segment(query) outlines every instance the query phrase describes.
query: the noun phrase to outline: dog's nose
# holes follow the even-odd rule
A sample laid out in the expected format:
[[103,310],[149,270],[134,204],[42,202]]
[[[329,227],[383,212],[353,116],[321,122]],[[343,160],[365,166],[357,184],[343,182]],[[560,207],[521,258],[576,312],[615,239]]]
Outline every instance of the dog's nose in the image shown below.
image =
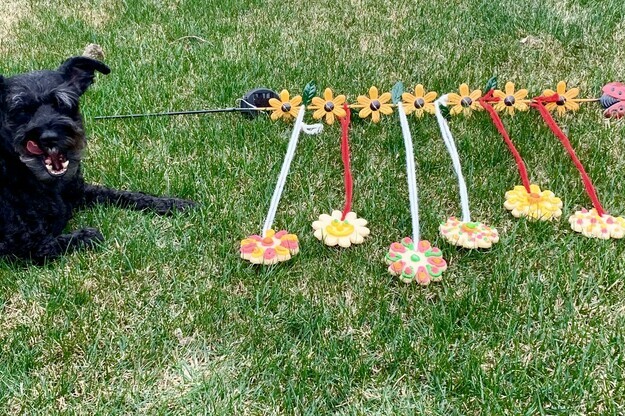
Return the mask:
[[40,138],[42,141],[49,140],[55,140],[59,137],[58,136],[55,131],[47,130],[45,131],[43,131],[40,137]]
[[58,134],[54,131],[50,130],[44,130],[41,134],[39,138],[40,143],[45,147],[53,147],[58,142],[59,138]]

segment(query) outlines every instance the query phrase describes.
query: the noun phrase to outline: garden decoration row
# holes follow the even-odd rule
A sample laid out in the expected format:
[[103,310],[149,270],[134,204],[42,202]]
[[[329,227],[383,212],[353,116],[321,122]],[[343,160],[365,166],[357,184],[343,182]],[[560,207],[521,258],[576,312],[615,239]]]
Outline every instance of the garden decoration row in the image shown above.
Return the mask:
[[625,219],[610,215],[603,209],[591,180],[567,138],[550,113],[564,114],[579,109],[581,102],[600,102],[607,118],[619,118],[625,116],[625,84],[611,83],[603,87],[603,95],[599,98],[578,99],[579,91],[576,87],[568,89],[564,81],[559,82],[555,90],[547,89],[539,96],[528,98],[528,90],[516,89],[513,83],[507,82],[503,90],[498,89],[496,79],[492,78],[487,85],[485,95],[479,90],[471,90],[467,84],[460,85],[458,91],[438,97],[436,92],[428,91],[419,83],[412,92],[406,92],[402,83],[397,83],[390,92],[380,93],[375,86],[370,88],[367,95],[359,95],[355,104],[348,104],[345,95],[337,95],[328,87],[319,98],[314,82],[306,85],[302,95],[292,96],[286,89],[268,99],[266,107],[254,109],[271,112],[271,120],[295,120],[287,151],[261,234],[248,236],[240,244],[241,257],[255,264],[273,264],[288,260],[300,250],[297,236],[284,231],[274,232],[272,225],[300,133],[315,134],[322,130],[322,124],[308,125],[303,122],[305,110],[313,110],[312,117],[331,126],[338,118],[341,128],[341,154],[344,167],[345,203],[343,210],[321,215],[312,225],[315,237],[330,246],[348,247],[353,244],[361,244],[369,234],[366,220],[357,216],[351,209],[353,183],[350,169],[349,130],[352,109],[358,110],[358,117],[377,123],[384,116],[390,115],[397,109],[406,151],[406,162],[410,212],[412,221],[412,235],[390,245],[386,258],[389,272],[407,283],[414,281],[423,285],[440,279],[447,266],[440,250],[421,238],[419,227],[418,199],[412,139],[407,116],[413,115],[420,119],[427,113],[435,116],[445,145],[450,155],[459,186],[461,211],[461,218],[451,217],[439,227],[440,233],[449,243],[471,249],[490,247],[499,240],[498,230],[471,218],[467,188],[462,172],[459,155],[447,121],[451,116],[468,115],[480,110],[486,111],[514,157],[523,184],[506,193],[504,207],[516,217],[526,217],[532,220],[556,220],[562,215],[562,201],[551,192],[531,183],[523,160],[506,130],[499,113],[511,115],[518,111],[536,109],[566,150],[581,175],[585,189],[593,205],[592,210],[582,209],[569,217],[569,222],[573,230],[585,236],[604,239],[625,237]]

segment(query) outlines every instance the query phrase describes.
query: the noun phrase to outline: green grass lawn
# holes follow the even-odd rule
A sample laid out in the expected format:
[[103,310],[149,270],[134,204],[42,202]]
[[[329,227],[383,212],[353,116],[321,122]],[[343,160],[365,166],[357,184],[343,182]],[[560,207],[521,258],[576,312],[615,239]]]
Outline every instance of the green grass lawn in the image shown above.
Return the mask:
[[[247,90],[260,86],[299,94],[310,79],[354,100],[374,85],[386,92],[399,80],[411,88],[418,82],[440,93],[454,91],[463,82],[480,89],[492,75],[538,94],[562,80],[580,88],[582,97],[598,97],[603,84],[624,79],[625,4],[621,1],[528,0],[412,1],[111,0],[4,0],[0,6],[0,73],[7,75],[34,69],[53,68],[91,42],[101,44],[113,73],[100,77],[81,102],[90,139],[84,170],[87,180],[114,187],[190,198],[200,202],[196,211],[167,218],[103,207],[77,214],[69,228],[100,227],[107,241],[97,250],[73,254],[42,267],[0,263],[0,414],[269,414],[414,415],[625,414],[625,242],[591,240],[571,231],[566,218],[580,207],[591,208],[579,175],[561,145],[534,111],[503,120],[525,160],[532,182],[551,190],[565,202],[561,220],[542,224],[513,218],[503,207],[504,193],[521,183],[512,158],[485,112],[450,121],[462,160],[474,218],[497,227],[502,240],[489,251],[468,251],[450,246],[438,234],[438,225],[451,215],[460,215],[457,183],[434,117],[410,121],[415,146],[423,236],[441,248],[449,265],[442,282],[424,288],[399,283],[387,273],[384,257],[390,243],[411,233],[402,136],[396,113],[376,125],[354,118],[351,138],[355,212],[370,221],[371,237],[361,246],[338,250],[324,246],[313,237],[311,223],[319,214],[342,208],[344,197],[338,123],[318,135],[301,138],[274,225],[299,235],[302,250],[292,261],[273,267],[255,267],[238,258],[238,243],[261,229],[292,127],[264,116],[250,121],[233,114],[113,121],[92,120],[98,115],[232,106]],[[604,123],[598,104],[584,104],[580,112],[559,119],[595,184],[606,211],[625,216],[624,123]]]

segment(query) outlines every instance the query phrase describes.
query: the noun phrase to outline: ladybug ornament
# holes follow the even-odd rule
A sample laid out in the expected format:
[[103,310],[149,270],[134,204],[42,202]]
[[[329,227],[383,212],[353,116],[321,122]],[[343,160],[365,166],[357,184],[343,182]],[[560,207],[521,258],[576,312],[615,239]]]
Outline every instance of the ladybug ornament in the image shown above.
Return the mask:
[[599,100],[601,105],[605,110],[603,115],[607,118],[613,118],[618,119],[625,116],[625,84],[618,82],[613,82],[606,85],[601,89],[603,93]]

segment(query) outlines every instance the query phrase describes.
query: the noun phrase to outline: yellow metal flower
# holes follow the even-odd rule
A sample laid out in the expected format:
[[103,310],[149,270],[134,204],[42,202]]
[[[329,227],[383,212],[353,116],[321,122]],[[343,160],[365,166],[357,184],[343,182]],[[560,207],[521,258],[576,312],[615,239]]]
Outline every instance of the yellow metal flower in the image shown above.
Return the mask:
[[302,98],[299,94],[291,99],[288,90],[284,89],[279,94],[280,100],[273,98],[269,99],[269,104],[272,109],[271,119],[275,121],[283,117],[286,120],[297,117],[299,110],[299,106],[302,102]]
[[522,111],[526,111],[530,108],[525,101],[524,101],[528,94],[528,90],[524,89],[520,89],[515,92],[515,85],[511,82],[507,82],[505,86],[505,92],[501,90],[495,90],[493,93],[494,96],[500,99],[494,106],[495,110],[499,112],[507,111],[509,115],[513,115],[515,110]]
[[313,114],[313,118],[320,119],[324,117],[327,124],[333,124],[336,117],[341,118],[346,116],[346,112],[342,107],[346,99],[345,95],[338,95],[335,99],[333,92],[330,88],[326,88],[323,95],[323,99],[319,97],[312,98],[312,103],[308,108],[316,111]]
[[472,110],[479,110],[483,108],[478,101],[482,94],[481,90],[475,90],[471,93],[467,84],[462,84],[459,88],[459,94],[453,93],[448,93],[448,105],[450,108],[450,115],[456,115],[463,112],[465,116],[469,116]]
[[437,98],[437,92],[427,92],[426,94],[422,83],[415,86],[414,95],[406,92],[402,94],[402,98],[404,105],[405,114],[410,114],[414,112],[416,117],[422,117],[425,111],[431,114],[435,114],[435,109],[433,101]]
[[556,197],[553,192],[546,190],[541,191],[539,185],[531,184],[529,194],[524,186],[515,186],[513,190],[506,192],[505,196],[506,200],[503,207],[510,211],[514,217],[527,217],[533,220],[550,220],[559,218],[562,214],[562,209],[563,204],[560,198]]
[[551,112],[557,109],[558,115],[563,115],[567,111],[576,111],[579,109],[579,105],[575,99],[579,93],[579,88],[572,88],[566,91],[566,81],[560,81],[557,85],[556,91],[549,89],[544,90],[543,96],[547,97],[555,95],[559,98],[557,102],[546,103],[547,110]]
[[391,114],[393,111],[390,103],[388,103],[391,99],[391,94],[387,92],[379,96],[378,89],[373,85],[369,90],[369,97],[361,95],[357,98],[360,107],[362,107],[359,113],[359,118],[366,118],[371,116],[373,122],[376,123],[380,121],[380,113],[387,115]]

